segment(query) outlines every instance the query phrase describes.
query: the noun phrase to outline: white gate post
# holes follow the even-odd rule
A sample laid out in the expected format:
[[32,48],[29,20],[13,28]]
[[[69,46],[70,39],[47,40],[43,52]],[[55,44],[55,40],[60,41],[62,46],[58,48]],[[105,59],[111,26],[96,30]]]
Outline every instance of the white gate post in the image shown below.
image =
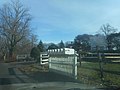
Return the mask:
[[51,57],[49,57],[49,70],[51,67]]
[[74,78],[77,79],[77,57],[75,53],[74,56],[73,63],[74,61],[73,70]]

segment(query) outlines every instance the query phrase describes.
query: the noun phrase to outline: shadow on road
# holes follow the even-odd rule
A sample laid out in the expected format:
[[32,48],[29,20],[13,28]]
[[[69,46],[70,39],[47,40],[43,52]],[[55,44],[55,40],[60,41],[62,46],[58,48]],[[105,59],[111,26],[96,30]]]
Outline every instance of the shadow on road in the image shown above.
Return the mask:
[[67,76],[62,75],[52,72],[48,72],[50,71],[46,72],[37,72],[30,74],[28,74],[24,72],[23,73],[29,77],[35,80],[36,81],[41,83],[42,82],[75,82],[75,80]]
[[11,78],[0,78],[0,85],[3,85],[12,84],[11,80],[9,79]]
[[13,78],[9,78],[11,77],[5,78],[0,78],[0,85],[5,85],[17,83],[25,83],[23,79],[19,77],[19,74],[16,74],[16,71],[15,73],[14,68],[8,68],[9,75],[13,75],[15,77]]

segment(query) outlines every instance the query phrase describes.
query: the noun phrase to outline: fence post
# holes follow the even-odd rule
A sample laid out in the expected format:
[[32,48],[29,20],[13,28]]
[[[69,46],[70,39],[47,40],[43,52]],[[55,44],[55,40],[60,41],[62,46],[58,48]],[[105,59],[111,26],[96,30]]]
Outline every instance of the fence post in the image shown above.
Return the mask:
[[104,79],[103,70],[102,62],[103,62],[102,58],[103,60],[102,55],[101,53],[98,53],[99,64],[100,72],[100,76],[102,83]]
[[73,63],[74,61],[73,69],[74,79],[77,79],[77,57],[75,53],[74,56]]
[[103,56],[104,64],[108,63],[107,62],[106,57],[105,59],[105,54],[103,52]]
[[51,67],[51,57],[49,57],[49,63],[48,61],[49,65],[49,71]]

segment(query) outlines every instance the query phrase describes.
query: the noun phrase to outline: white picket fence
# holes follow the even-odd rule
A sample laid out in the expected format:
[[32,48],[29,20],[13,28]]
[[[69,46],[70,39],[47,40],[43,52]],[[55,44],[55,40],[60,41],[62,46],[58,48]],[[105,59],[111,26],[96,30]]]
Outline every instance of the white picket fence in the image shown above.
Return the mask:
[[49,52],[48,52],[50,56],[49,59],[49,70],[53,72],[59,73],[60,74],[69,76],[75,79],[77,79],[77,57],[74,51],[74,49],[64,48],[63,48],[60,50],[61,49],[49,50]]

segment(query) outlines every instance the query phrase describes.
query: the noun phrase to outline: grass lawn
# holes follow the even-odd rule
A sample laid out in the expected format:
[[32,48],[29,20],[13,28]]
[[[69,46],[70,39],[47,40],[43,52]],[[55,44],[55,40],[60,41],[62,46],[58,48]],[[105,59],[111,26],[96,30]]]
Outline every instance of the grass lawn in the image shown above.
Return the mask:
[[[97,63],[93,62],[82,62],[82,66],[80,66],[82,67],[78,66],[78,80],[82,81],[84,83],[97,85],[101,85],[102,81],[101,83],[100,74],[99,63],[95,62]],[[120,87],[120,64],[114,64],[109,63],[105,64],[102,64],[104,72],[103,71],[104,77],[104,84],[109,86],[110,85],[115,85]]]

